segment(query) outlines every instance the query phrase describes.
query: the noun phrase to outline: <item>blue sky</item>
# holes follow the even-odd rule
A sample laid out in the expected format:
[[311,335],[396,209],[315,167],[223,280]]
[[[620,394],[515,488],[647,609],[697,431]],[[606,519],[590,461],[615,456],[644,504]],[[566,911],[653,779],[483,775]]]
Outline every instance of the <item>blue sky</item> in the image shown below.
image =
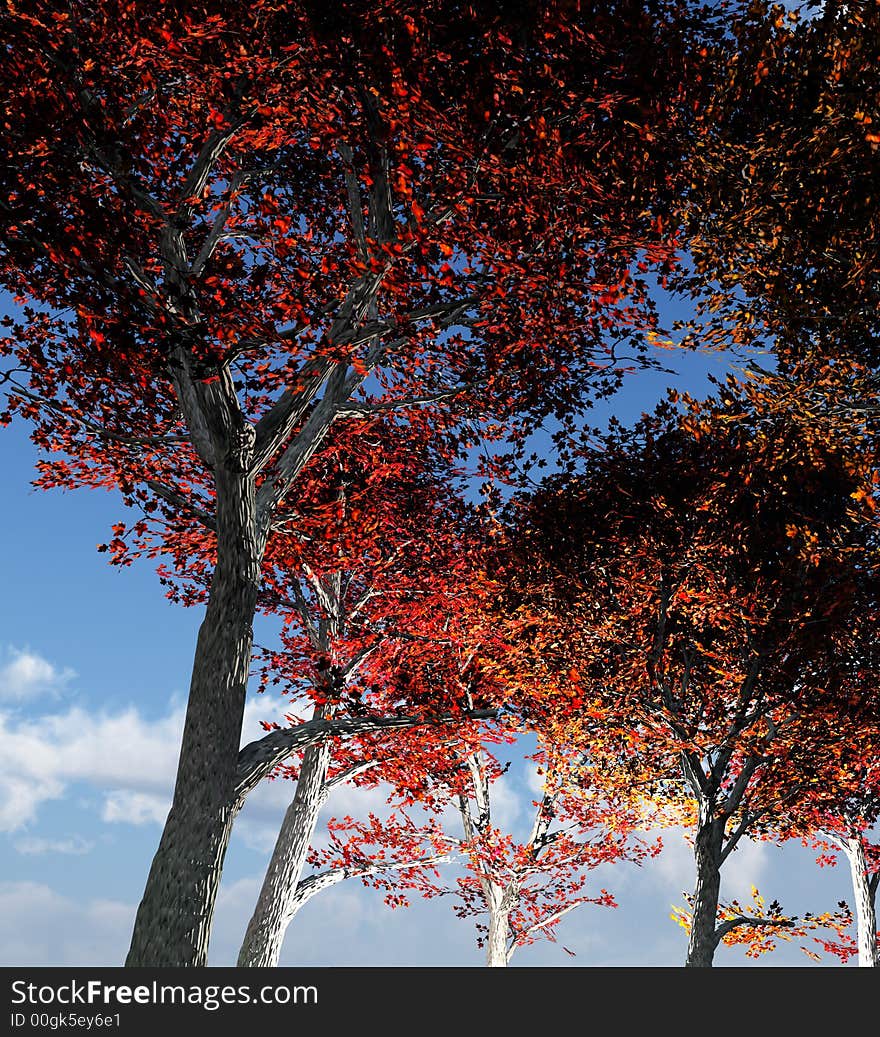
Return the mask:
[[[0,600],[0,856],[0,965],[114,965],[125,957],[132,920],[169,800],[199,612],[169,605],[148,563],[115,571],[95,549],[123,513],[117,494],[102,491],[38,492],[29,488],[35,454],[22,425],[0,431],[0,464],[4,473],[3,560],[6,592]],[[281,962],[288,965],[480,965],[472,926],[455,918],[447,901],[439,900],[392,912],[383,906],[381,895],[350,881],[319,895],[303,911],[289,931]],[[663,856],[642,870],[622,864],[595,877],[618,897],[618,910],[583,907],[563,921],[557,946],[544,942],[518,952],[513,964],[555,966],[616,965],[678,966],[684,958],[684,936],[668,916],[692,881],[689,849],[674,833],[667,833]],[[292,785],[276,781],[257,791],[238,822],[223,879],[210,962],[233,964]],[[725,895],[747,895],[752,882],[791,911],[829,910],[850,892],[844,868],[819,870],[803,848],[746,845],[725,866]],[[663,356],[678,374],[634,374],[620,395],[594,414],[597,421],[613,412],[627,422],[655,403],[670,382],[699,394],[706,389],[706,373],[724,374],[725,358],[669,352]],[[513,767],[504,780],[499,813],[516,829],[527,824],[532,793],[524,767]],[[327,810],[340,815],[381,805],[381,794],[341,790]],[[246,739],[258,735],[258,719],[274,717],[277,703],[255,695],[248,708]],[[796,946],[784,946],[761,965],[809,965]],[[746,964],[742,951],[721,949],[718,965]]]

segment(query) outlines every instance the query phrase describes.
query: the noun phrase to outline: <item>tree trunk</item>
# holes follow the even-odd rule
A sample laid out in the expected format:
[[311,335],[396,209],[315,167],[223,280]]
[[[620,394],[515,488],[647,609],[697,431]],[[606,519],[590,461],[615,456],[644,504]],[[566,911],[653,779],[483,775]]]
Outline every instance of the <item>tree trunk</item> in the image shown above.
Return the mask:
[[725,822],[719,819],[710,819],[708,809],[701,805],[699,826],[695,837],[694,850],[696,869],[696,882],[693,900],[693,913],[686,967],[712,967],[718,940],[716,933],[718,904],[720,895],[720,871]]
[[321,809],[326,797],[326,780],[331,750],[327,743],[309,748],[305,753],[293,800],[286,812],[252,917],[248,925],[237,963],[239,967],[276,967],[288,925],[304,902],[297,894],[302,873]]
[[878,961],[876,905],[876,888],[872,889],[868,873],[863,840],[859,834],[846,840],[845,848],[850,867],[856,909],[858,944],[858,967],[877,967]]
[[239,805],[235,792],[238,755],[252,647],[252,624],[257,598],[265,538],[255,533],[253,480],[239,468],[221,465],[216,468],[218,555],[205,616],[198,637],[173,801],[138,910],[126,965],[137,967],[205,966],[215,901],[233,821]]
[[486,963],[488,967],[508,967],[507,946],[509,923],[509,912],[495,907],[490,907],[489,914],[489,924],[486,945]]

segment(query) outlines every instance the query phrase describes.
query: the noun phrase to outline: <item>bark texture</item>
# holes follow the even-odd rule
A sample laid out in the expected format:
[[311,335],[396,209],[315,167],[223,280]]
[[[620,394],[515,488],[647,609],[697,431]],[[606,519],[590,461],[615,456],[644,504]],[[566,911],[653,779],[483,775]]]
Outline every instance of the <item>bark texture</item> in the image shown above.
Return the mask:
[[701,805],[699,826],[695,837],[694,850],[696,869],[696,881],[693,900],[693,913],[686,967],[712,967],[718,942],[717,925],[717,914],[720,892],[722,853],[724,838],[724,819],[707,817],[709,811]]
[[502,890],[496,886],[497,895],[489,908],[489,921],[486,945],[486,963],[488,967],[508,967],[508,948],[509,910],[505,910],[500,903],[503,898]]
[[845,841],[845,849],[850,868],[856,911],[859,967],[876,967],[880,961],[877,939],[876,898],[877,884],[869,878],[863,840],[860,835],[855,835]]
[[328,743],[308,748],[304,756],[293,800],[287,810],[281,827],[253,914],[248,925],[237,963],[239,967],[277,967],[287,927],[304,901],[298,894],[302,874],[322,806],[326,798],[326,781],[331,749]]
[[233,821],[241,801],[236,793],[239,747],[252,646],[252,621],[256,605],[263,547],[255,532],[253,482],[244,472],[217,467],[218,558],[206,611],[198,636],[173,801],[137,914],[126,965],[137,967],[201,966],[206,965],[213,910]]

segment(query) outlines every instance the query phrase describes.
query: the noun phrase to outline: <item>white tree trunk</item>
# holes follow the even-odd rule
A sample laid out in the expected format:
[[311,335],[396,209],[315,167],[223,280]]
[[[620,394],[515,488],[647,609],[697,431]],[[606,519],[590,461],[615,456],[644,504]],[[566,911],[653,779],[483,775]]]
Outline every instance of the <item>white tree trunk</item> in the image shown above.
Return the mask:
[[322,744],[308,749],[304,755],[293,801],[287,809],[253,914],[248,926],[238,958],[238,967],[276,967],[288,925],[304,901],[296,896],[321,809],[326,797],[326,782],[331,750],[330,744]]
[[488,967],[507,967],[508,963],[507,943],[508,939],[509,917],[509,911],[493,905],[489,910],[489,922],[486,946],[486,963]]
[[850,868],[856,911],[858,943],[858,967],[875,967],[880,963],[877,944],[876,889],[871,887],[862,838],[858,835],[846,840],[844,845]]

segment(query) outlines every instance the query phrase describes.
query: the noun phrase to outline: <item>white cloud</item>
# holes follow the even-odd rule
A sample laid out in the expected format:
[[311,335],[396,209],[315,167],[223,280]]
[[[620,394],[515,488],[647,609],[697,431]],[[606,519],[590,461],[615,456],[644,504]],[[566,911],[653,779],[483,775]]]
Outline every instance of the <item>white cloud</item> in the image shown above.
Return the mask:
[[[176,769],[184,717],[184,706],[172,703],[162,717],[146,718],[134,705],[115,711],[90,712],[76,705],[61,713],[29,715],[0,711],[0,736],[5,750],[0,759],[0,831],[15,831],[36,820],[41,804],[64,797],[72,784],[86,784],[101,793],[101,817],[107,822],[163,824],[167,812]],[[247,703],[245,741],[260,735],[259,719],[276,719],[282,706],[278,700],[263,696]],[[275,785],[287,787],[283,794],[289,798],[293,784],[277,781]],[[278,800],[280,790],[268,795]],[[47,672],[37,667],[34,672]]]
[[156,721],[146,720],[133,706],[114,714],[106,713],[92,714],[79,707],[73,707],[63,713],[38,716],[0,714],[0,737],[5,749],[0,761],[0,830],[13,831],[34,820],[43,802],[63,797],[72,783],[84,783],[98,789],[107,797],[124,790],[167,796],[173,779],[183,717],[182,709],[174,708]]
[[54,839],[39,837],[24,837],[17,840],[14,845],[17,852],[24,855],[42,855],[57,854],[78,856],[88,854],[94,847],[95,843],[78,836],[68,838]]
[[23,775],[10,772],[11,768],[9,756],[14,752],[15,746],[11,744],[1,716],[0,718],[0,737],[4,739],[5,752],[0,758],[0,831],[15,831],[34,819],[38,806],[45,801],[59,798],[65,793],[65,783],[51,774],[35,772],[33,768],[26,768]]
[[[507,775],[503,775],[491,784],[489,791],[492,825],[500,829],[504,832],[509,832],[515,835],[524,834],[514,831],[521,816],[524,802],[531,803],[531,794],[524,795],[517,791],[513,783]],[[527,827],[531,826],[531,818],[529,818]]]
[[680,828],[666,828],[660,831],[652,831],[647,834],[648,841],[653,841],[659,834],[662,838],[663,848],[659,856],[647,866],[653,878],[658,884],[669,888],[672,896],[679,902],[681,892],[691,892],[695,879],[695,865],[692,846],[686,841],[684,831]]
[[111,791],[105,798],[101,816],[104,821],[110,823],[120,822],[137,825],[148,823],[164,824],[169,808],[169,796],[120,789]]
[[[410,910],[391,911],[383,905],[381,894],[363,888],[359,882],[353,881],[331,888],[313,899],[290,926],[281,963],[291,965],[440,964],[444,965],[481,964],[481,955],[474,947],[473,925],[456,919],[446,902],[423,903],[417,896]],[[68,896],[45,884],[28,881],[0,882],[0,958],[6,966],[120,966],[128,947],[136,905],[106,898],[79,898]],[[211,945],[210,964],[233,965],[263,877],[251,875],[224,882],[220,888]],[[523,951],[524,964],[534,957]],[[565,956],[557,950],[554,963]]]
[[11,647],[7,647],[4,653],[5,661],[0,667],[0,700],[19,702],[34,698],[57,695],[76,674],[70,668],[59,669],[43,657],[27,649],[22,650]]
[[545,781],[545,775],[538,772],[538,765],[534,760],[529,758],[523,761],[524,777],[525,785],[535,798],[543,797]]
[[[722,896],[724,900],[736,899],[746,902],[750,902],[752,886],[761,888],[769,863],[769,846],[765,843],[743,838],[725,862],[722,873]],[[768,900],[773,900],[772,891],[761,889],[761,893],[770,893]]]
[[28,881],[0,882],[0,958],[6,966],[29,966],[120,965],[128,945],[134,912],[134,906],[112,900],[98,898],[82,902],[66,897],[44,884]]

